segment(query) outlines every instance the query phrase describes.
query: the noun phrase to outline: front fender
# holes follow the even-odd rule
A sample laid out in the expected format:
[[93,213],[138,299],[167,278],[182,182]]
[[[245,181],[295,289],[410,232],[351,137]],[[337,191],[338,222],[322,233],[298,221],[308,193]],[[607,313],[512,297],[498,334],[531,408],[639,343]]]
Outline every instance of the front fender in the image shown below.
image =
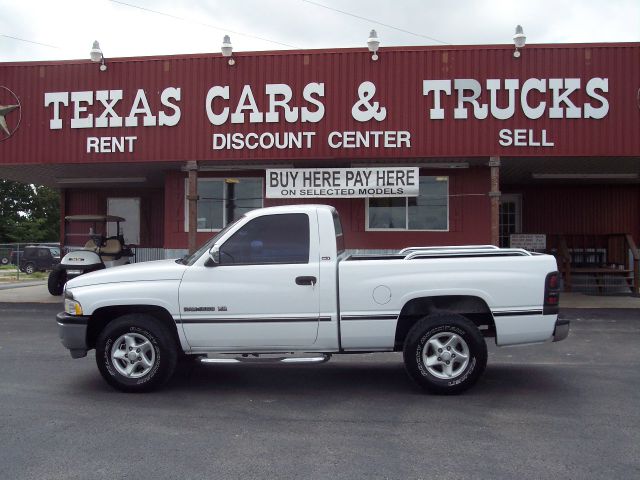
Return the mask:
[[178,295],[179,280],[158,280],[160,281],[132,282],[123,282],[91,285],[69,289],[75,298],[82,306],[84,315],[91,315],[100,308],[116,306],[137,305],[146,305],[160,307],[169,312],[174,319],[179,317]]

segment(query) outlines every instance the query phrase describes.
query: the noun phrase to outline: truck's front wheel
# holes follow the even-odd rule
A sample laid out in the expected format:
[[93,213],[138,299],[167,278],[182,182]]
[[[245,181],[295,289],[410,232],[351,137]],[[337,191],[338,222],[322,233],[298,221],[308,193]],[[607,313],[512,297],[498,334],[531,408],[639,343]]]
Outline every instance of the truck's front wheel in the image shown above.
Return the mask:
[[440,394],[458,394],[470,388],[478,379],[486,367],[487,355],[486,343],[479,329],[470,321],[461,315],[453,314],[438,314],[428,316],[417,322],[409,332],[404,342],[404,362],[409,375],[419,385],[430,392]]
[[109,323],[98,336],[96,344],[96,362],[101,374],[110,385],[121,391],[134,393],[150,391],[163,385],[172,375],[177,361],[177,347],[171,333],[161,322],[151,316],[139,314],[129,314],[121,317]]

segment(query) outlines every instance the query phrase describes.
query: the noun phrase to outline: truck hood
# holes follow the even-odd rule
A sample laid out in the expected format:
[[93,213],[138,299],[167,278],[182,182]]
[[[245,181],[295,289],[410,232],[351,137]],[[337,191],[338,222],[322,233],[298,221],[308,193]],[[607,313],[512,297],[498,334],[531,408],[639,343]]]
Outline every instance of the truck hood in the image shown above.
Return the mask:
[[70,289],[78,287],[114,283],[141,281],[176,280],[180,280],[187,266],[178,263],[174,260],[160,260],[120,266],[100,270],[79,276],[68,281],[66,285]]

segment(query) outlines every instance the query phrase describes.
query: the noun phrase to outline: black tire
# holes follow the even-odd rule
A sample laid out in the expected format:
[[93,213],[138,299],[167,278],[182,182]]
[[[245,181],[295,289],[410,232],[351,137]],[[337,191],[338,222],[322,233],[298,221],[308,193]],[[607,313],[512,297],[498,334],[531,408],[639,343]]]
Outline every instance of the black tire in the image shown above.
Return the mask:
[[0,264],[3,265],[8,265],[9,263],[9,258],[5,257],[1,257],[3,258],[0,258]]
[[[431,393],[447,395],[461,393],[468,389],[475,384],[485,369],[487,360],[487,346],[482,334],[473,322],[460,315],[454,314],[434,314],[426,317],[417,322],[412,328],[405,339],[403,353],[406,370],[412,379],[420,386]],[[451,339],[452,345],[448,349],[443,345],[443,350],[436,350],[434,345],[437,341]],[[429,354],[438,362],[428,367],[425,362],[425,357]],[[467,359],[466,364],[461,359],[465,354],[465,345]]]
[[[168,381],[175,369],[178,355],[178,349],[173,336],[166,326],[154,317],[142,314],[127,314],[112,321],[99,333],[96,343],[96,360],[98,368],[104,379],[113,387],[123,392],[136,393],[151,391],[158,388]],[[118,362],[120,366],[115,365],[112,356],[112,349],[121,350],[113,345],[125,334],[130,334],[147,339],[151,344],[151,348],[155,357],[149,371],[138,378],[130,378],[121,372],[123,365],[128,365],[126,360]]]
[[66,276],[66,270],[59,267],[55,267],[50,273],[48,279],[48,290],[50,294],[54,296],[58,296],[62,294],[67,279]]
[[27,263],[24,267],[23,271],[28,275],[29,275],[33,274],[36,270],[35,265],[32,263]]

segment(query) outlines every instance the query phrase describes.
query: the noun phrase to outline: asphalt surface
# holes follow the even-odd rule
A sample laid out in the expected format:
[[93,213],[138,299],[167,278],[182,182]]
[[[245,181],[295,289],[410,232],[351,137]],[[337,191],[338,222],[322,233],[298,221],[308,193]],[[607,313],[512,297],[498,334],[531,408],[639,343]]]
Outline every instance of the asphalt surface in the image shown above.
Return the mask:
[[173,479],[210,478],[300,479],[333,478],[364,479],[472,478],[485,479],[568,479],[640,479],[640,359],[640,310],[568,310],[563,313],[572,320],[572,335],[562,343],[502,349],[490,345],[489,365],[482,379],[470,392],[453,398],[424,395],[407,379],[399,354],[337,356],[324,365],[252,366],[182,366],[166,388],[153,394],[129,395],[114,391],[99,377],[92,351],[87,358],[73,361],[58,340],[54,317],[59,305],[0,304],[0,479],[84,479],[88,478]]

